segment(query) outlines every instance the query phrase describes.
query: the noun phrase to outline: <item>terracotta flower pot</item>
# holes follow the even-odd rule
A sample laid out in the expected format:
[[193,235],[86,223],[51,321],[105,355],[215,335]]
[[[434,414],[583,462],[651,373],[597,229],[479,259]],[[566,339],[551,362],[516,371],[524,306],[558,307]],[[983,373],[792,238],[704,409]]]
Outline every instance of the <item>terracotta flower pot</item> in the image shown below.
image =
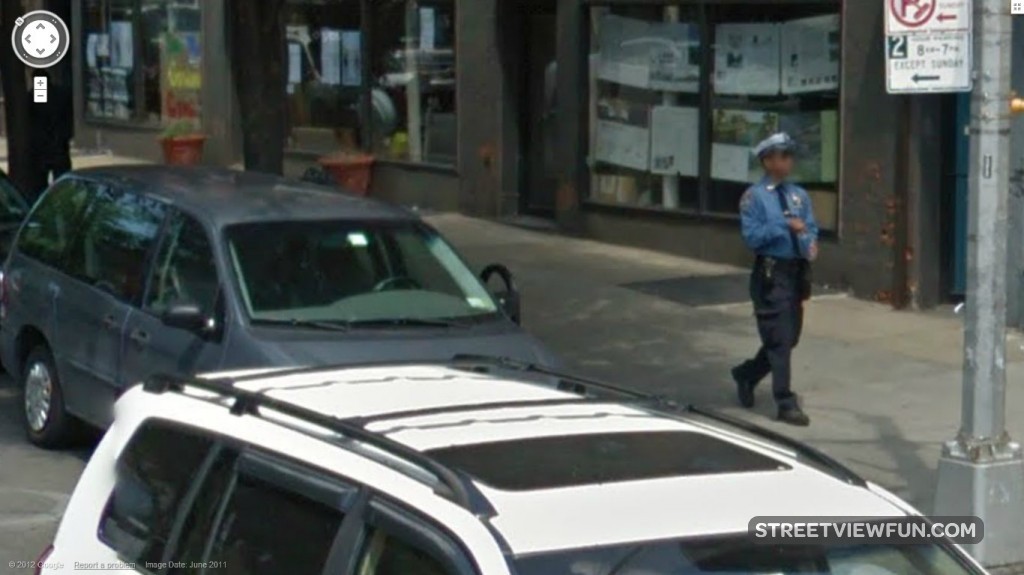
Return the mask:
[[203,149],[206,138],[206,136],[198,134],[192,135],[161,138],[165,164],[171,165],[188,166],[199,164],[202,159]]
[[322,157],[318,161],[331,175],[343,190],[366,196],[369,192],[372,170],[375,159],[372,155],[340,153]]

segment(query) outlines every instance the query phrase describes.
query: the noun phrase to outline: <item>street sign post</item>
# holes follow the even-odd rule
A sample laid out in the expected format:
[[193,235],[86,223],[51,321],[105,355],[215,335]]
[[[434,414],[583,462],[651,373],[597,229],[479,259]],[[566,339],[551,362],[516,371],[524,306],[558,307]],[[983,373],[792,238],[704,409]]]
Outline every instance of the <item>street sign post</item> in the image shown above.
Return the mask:
[[1016,564],[1024,561],[1024,452],[1020,443],[1012,440],[1006,427],[1006,334],[1009,189],[1012,157],[1010,146],[1012,25],[1010,11],[1012,5],[1005,0],[975,0],[977,83],[971,96],[970,153],[967,249],[968,272],[964,328],[964,350],[961,425],[955,438],[945,443],[939,463],[934,514],[938,516],[977,516],[985,522],[984,541],[965,548],[986,567]]
[[971,0],[886,0],[886,49],[887,91],[894,94],[949,92],[966,92],[972,89],[972,55]]

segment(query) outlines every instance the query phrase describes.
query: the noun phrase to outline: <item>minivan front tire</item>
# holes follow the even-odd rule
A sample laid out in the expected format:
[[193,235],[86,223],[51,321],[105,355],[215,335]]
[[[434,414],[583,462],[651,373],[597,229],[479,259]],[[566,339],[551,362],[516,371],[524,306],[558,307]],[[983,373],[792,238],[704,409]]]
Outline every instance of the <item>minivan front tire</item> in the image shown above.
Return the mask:
[[66,446],[75,436],[80,423],[66,411],[60,381],[52,354],[46,346],[41,345],[32,349],[25,360],[22,372],[22,382],[23,400],[22,404],[23,422],[26,434],[30,442],[40,447],[51,449]]

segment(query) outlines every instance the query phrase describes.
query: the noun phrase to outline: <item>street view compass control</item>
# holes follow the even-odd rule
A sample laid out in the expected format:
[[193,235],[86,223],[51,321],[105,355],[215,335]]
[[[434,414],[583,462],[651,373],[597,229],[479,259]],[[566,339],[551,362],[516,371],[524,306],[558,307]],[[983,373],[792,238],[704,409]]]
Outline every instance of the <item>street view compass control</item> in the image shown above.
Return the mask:
[[35,68],[47,68],[57,63],[67,54],[70,44],[70,34],[64,21],[52,12],[41,10],[30,12],[17,19],[12,35],[12,46],[19,59],[28,66]]

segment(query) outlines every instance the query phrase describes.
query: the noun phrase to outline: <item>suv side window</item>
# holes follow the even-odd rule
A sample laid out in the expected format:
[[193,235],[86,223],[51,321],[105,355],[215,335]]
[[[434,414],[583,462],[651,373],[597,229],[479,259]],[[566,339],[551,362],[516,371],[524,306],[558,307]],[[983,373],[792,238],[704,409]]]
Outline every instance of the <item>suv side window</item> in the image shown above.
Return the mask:
[[471,563],[459,546],[448,536],[411,512],[383,502],[374,501],[367,515],[368,530],[359,557],[357,575],[402,575],[413,573],[420,575],[469,575],[476,572]]
[[155,261],[154,269],[144,307],[158,315],[174,304],[196,304],[208,318],[214,315],[219,289],[219,284],[212,246],[202,225],[192,217],[178,213],[173,218]]
[[70,273],[126,302],[136,302],[142,297],[145,267],[149,251],[155,241],[166,210],[165,205],[160,201],[132,193],[124,193],[102,184],[89,183],[95,190],[94,195],[80,240],[76,243],[69,267]]
[[[208,565],[224,567],[229,572],[250,575],[273,575],[285,573],[292,575],[318,575],[322,572],[334,546],[344,515],[338,508],[355,497],[355,488],[340,487],[324,481],[318,489],[310,471],[303,469],[286,470],[279,462],[247,466],[244,456],[238,474],[223,506],[219,511],[218,527],[209,545]],[[281,481],[290,476],[291,480]]]
[[117,476],[115,486],[100,521],[99,538],[116,551],[122,559],[142,565],[160,562],[171,537],[181,507],[210,454],[214,442],[211,438],[160,421],[152,421],[143,424],[131,439],[117,462]]
[[17,241],[17,248],[22,254],[51,266],[60,266],[65,252],[77,231],[82,211],[88,200],[88,191],[82,181],[72,178],[64,178],[53,185],[43,196],[25,224]]

